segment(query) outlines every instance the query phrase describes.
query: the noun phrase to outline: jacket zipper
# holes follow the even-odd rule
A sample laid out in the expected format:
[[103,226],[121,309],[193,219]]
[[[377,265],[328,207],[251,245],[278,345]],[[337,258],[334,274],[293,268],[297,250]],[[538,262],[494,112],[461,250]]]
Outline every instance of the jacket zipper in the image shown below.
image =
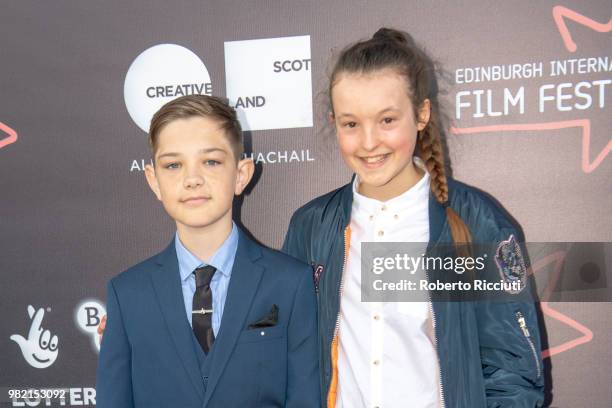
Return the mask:
[[[441,408],[445,407],[444,393],[443,388],[441,368],[441,365],[437,347],[438,343],[437,334],[435,313],[434,312],[433,305],[428,291],[429,300],[428,305],[429,303],[429,308],[432,319],[433,330],[434,338],[434,345],[436,352],[436,356],[438,360],[438,381],[440,393],[440,404]],[[429,281],[429,273],[427,270],[427,276]]]
[[539,379],[541,375],[541,371],[540,362],[538,358],[536,349],[529,332],[528,328],[527,328],[525,319],[521,311],[517,311],[515,314],[518,324],[522,331],[524,336],[528,343],[531,349],[533,357],[536,364],[537,372],[537,379]]
[[[347,225],[344,230],[344,255],[341,274],[338,294],[339,296],[339,301],[340,303],[343,291],[344,279],[344,275],[348,258],[348,254],[350,245],[350,227],[351,226]],[[340,322],[339,320],[340,314],[340,307],[339,305],[336,319],[335,326],[331,344],[332,346],[338,335]],[[333,360],[333,356],[329,355]],[[329,396],[329,388],[327,392]]]
[[[347,262],[350,245],[350,237],[349,230],[350,226],[346,226],[344,230],[344,253],[343,264],[341,274],[339,290],[339,301],[341,301],[341,297],[343,292],[344,276],[346,266]],[[339,306],[338,311],[336,318],[335,326],[334,335],[332,339],[332,343],[336,338],[339,331],[339,326],[340,308]]]

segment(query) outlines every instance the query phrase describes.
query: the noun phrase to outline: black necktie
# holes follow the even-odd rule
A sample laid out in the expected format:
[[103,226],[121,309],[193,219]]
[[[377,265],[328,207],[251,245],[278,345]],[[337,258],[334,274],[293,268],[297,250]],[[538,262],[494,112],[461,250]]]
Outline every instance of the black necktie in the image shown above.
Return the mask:
[[195,335],[204,352],[208,353],[214,341],[214,335],[212,327],[212,291],[210,287],[210,283],[216,270],[213,266],[208,265],[203,267],[198,268],[194,271],[196,282],[196,290],[193,297],[192,308],[192,327]]

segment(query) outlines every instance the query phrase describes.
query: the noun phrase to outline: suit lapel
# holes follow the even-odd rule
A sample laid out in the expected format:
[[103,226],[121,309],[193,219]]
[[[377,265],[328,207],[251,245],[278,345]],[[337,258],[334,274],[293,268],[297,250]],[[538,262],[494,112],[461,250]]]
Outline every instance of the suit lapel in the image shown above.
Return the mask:
[[161,307],[162,314],[180,359],[200,399],[204,400],[204,389],[197,357],[193,348],[192,331],[186,316],[175,247],[173,241],[156,259],[157,268],[151,276],[154,289]]
[[241,332],[258,286],[261,279],[264,268],[253,262],[261,256],[261,249],[240,231],[239,241],[231,276],[219,333],[215,341],[211,357],[210,374],[204,406],[208,403],[233,351],[237,340]]

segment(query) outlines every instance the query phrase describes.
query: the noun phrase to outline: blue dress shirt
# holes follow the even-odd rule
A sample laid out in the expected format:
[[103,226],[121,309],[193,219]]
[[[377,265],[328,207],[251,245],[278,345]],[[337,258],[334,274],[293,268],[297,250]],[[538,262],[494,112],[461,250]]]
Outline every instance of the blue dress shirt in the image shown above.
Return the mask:
[[232,221],[232,230],[228,237],[212,256],[209,261],[205,262],[199,259],[186,248],[182,244],[177,233],[175,239],[175,247],[178,260],[181,283],[187,317],[190,325],[192,325],[192,306],[193,296],[196,289],[195,276],[193,273],[196,268],[207,265],[212,265],[217,269],[211,281],[210,285],[213,296],[213,301],[212,328],[216,337],[220,326],[229,284],[238,244],[239,233],[236,226]]

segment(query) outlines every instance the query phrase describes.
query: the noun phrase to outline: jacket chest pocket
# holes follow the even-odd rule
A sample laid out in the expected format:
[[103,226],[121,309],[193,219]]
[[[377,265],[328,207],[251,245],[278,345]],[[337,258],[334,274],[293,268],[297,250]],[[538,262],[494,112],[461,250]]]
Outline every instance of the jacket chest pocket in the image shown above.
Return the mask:
[[268,327],[245,330],[241,333],[238,339],[238,343],[244,343],[263,342],[283,338],[285,337],[285,333],[286,331],[284,326],[276,326],[274,327]]

